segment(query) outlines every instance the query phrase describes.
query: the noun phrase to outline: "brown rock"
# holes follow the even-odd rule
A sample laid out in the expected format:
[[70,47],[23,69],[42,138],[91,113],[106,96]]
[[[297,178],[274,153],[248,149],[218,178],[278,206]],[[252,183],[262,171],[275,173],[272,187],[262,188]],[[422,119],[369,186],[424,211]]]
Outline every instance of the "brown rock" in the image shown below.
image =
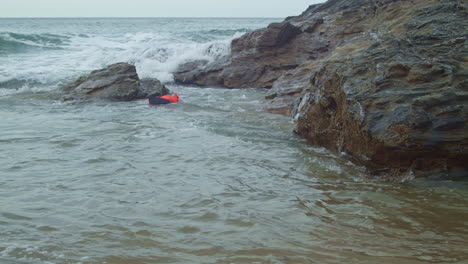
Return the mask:
[[322,146],[351,158],[355,163],[365,165],[371,174],[385,177],[409,179],[421,176],[452,178],[468,177],[468,72],[467,68],[468,54],[468,5],[467,1],[445,0],[406,1],[402,0],[330,0],[325,3],[311,6],[300,15],[247,34],[232,42],[230,55],[218,61],[203,66],[195,71],[182,73],[191,76],[188,83],[236,88],[250,87],[271,89],[267,96],[266,110],[275,113],[292,115],[296,121],[296,132],[313,144]]
[[[409,178],[423,176],[449,178],[468,177],[468,137],[467,118],[468,94],[464,81],[468,75],[466,67],[467,56],[466,49],[466,30],[449,30],[456,28],[466,28],[466,8],[454,12],[451,2],[426,1],[422,2],[397,2],[384,6],[383,10],[378,10],[377,17],[389,17],[387,12],[403,14],[374,28],[376,36],[371,32],[352,39],[334,49],[329,59],[322,62],[320,69],[316,70],[307,91],[303,93],[302,108],[296,112],[297,127],[296,132],[306,138],[313,144],[324,146],[339,153],[349,153],[355,163],[366,165],[371,174],[389,177]],[[431,30],[422,35],[420,31],[427,27],[427,22],[431,23]],[[330,111],[330,97],[337,105],[336,110]]]

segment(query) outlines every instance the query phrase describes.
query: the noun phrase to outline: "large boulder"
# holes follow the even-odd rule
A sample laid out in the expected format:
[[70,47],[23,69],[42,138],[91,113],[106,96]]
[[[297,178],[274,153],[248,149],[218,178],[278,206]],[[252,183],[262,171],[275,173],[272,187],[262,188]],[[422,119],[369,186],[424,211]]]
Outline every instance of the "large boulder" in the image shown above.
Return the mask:
[[230,55],[213,63],[198,64],[195,71],[186,70],[183,74],[190,77],[185,79],[185,83],[222,86],[229,88],[269,88],[265,109],[270,112],[292,116],[296,122],[295,131],[314,145],[323,146],[368,168],[370,174],[385,177],[410,179],[414,177],[425,176],[448,178],[468,178],[468,72],[467,68],[468,54],[468,5],[467,1],[444,0],[406,1],[402,0],[330,0],[325,3],[311,6],[299,16],[288,18],[283,22],[247,34],[232,42]]
[[[342,27],[344,32],[362,32],[334,48],[326,59],[308,63],[302,67],[310,69],[310,78],[295,105],[296,132],[313,144],[323,146],[349,157],[356,163],[365,165],[373,175],[409,179],[422,176],[441,178],[468,178],[468,105],[467,32],[468,26],[466,2],[429,0],[425,1],[394,1],[382,1],[377,5],[351,0],[351,5],[342,11],[344,15],[331,24],[336,28]],[[366,15],[366,10],[374,9],[373,16]],[[318,15],[312,11],[311,16]],[[345,1],[334,1],[339,4]]]
[[67,92],[67,100],[73,99],[94,98],[105,99],[115,101],[128,101],[147,98],[151,95],[164,95],[169,93],[169,90],[156,79],[139,79],[135,66],[127,63],[115,63],[103,69],[92,71],[90,74],[82,76],[76,80],[63,87],[63,91]]

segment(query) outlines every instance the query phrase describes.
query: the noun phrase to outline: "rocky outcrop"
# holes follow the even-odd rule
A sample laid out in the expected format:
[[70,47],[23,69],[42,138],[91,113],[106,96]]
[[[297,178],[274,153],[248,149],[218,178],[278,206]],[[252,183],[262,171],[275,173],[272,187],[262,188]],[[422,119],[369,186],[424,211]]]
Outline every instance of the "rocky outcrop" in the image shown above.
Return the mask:
[[230,55],[210,63],[203,61],[190,62],[180,66],[178,70],[174,73],[175,81],[182,84],[193,84],[203,86],[218,86],[230,88],[239,88],[254,87],[271,88],[280,75],[306,61],[300,53],[302,53],[302,43],[298,42],[294,44],[290,43],[291,39],[295,38],[301,33],[300,29],[290,23],[274,23],[263,29],[249,33],[232,42]]
[[295,131],[313,144],[325,147],[367,167],[372,175],[405,179],[422,176],[449,178],[468,177],[468,130],[467,123],[468,101],[468,41],[468,5],[466,1],[446,0],[405,1],[400,0],[330,0],[325,3],[311,6],[301,15],[247,34],[232,42],[230,55],[213,63],[200,62],[175,73],[176,81],[206,86],[270,88],[265,109],[271,112],[293,116],[296,122]]
[[156,95],[158,96],[168,94],[169,90],[156,79],[139,79],[135,66],[125,63],[115,63],[103,69],[94,71],[88,75],[82,76],[78,79],[66,85],[63,89],[67,94],[66,100],[81,99],[96,98],[117,101],[127,101],[147,98],[152,95]]

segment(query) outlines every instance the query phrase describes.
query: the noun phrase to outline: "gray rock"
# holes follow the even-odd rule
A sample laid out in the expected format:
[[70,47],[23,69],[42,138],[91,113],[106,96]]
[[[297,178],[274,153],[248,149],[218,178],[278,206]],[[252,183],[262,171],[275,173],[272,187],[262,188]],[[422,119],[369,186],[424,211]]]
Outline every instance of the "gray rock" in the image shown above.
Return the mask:
[[146,98],[150,95],[163,95],[168,93],[167,88],[156,79],[147,79],[139,80],[139,79],[135,66],[125,63],[115,63],[103,69],[92,71],[90,74],[82,76],[76,80],[68,84],[62,88],[67,94],[64,100],[83,99],[95,98],[116,101],[127,101]]

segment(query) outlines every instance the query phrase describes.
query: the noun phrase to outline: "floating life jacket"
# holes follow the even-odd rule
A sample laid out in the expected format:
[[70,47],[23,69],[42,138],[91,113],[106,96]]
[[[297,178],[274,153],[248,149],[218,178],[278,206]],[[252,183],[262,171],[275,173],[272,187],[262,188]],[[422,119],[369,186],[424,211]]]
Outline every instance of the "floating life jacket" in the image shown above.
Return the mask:
[[148,98],[150,106],[151,105],[168,104],[172,103],[176,103],[179,101],[179,97],[177,93],[173,95],[155,96],[151,96]]

